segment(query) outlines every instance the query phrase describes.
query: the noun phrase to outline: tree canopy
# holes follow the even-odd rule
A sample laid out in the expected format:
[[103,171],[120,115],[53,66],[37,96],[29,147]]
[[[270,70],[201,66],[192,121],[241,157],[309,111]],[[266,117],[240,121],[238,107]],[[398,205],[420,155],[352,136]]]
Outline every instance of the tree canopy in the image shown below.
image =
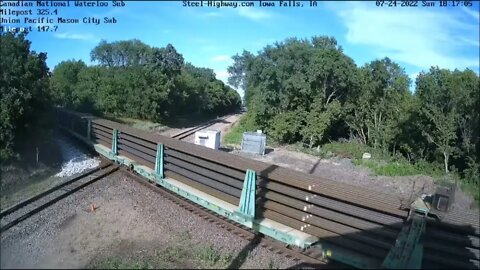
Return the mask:
[[15,142],[19,134],[24,134],[39,124],[38,116],[44,113],[46,108],[49,103],[49,96],[48,80],[49,72],[46,62],[46,53],[38,53],[30,50],[30,42],[25,38],[25,34],[21,34],[5,33],[7,34],[0,34],[0,117],[0,160],[7,159],[13,155],[15,151]]
[[215,78],[215,73],[210,69],[196,67],[189,63],[185,63],[183,56],[170,44],[163,48],[150,47],[138,40],[128,40],[109,43],[102,40],[91,52],[91,59],[99,64],[90,67],[79,61],[63,61],[55,67],[51,81],[52,88],[58,104],[81,111],[112,114],[112,115],[159,121],[166,117],[191,113],[218,115],[234,111],[240,107],[241,101],[239,94],[232,88]]
[[427,72],[421,72],[415,81],[415,89],[410,89],[412,83],[402,67],[388,58],[376,59],[358,68],[351,58],[346,55],[333,37],[317,36],[310,39],[291,38],[266,46],[256,54],[246,51],[233,56],[234,63],[228,68],[230,84],[244,89],[248,116],[258,128],[262,129],[273,139],[282,143],[302,143],[307,147],[319,146],[329,140],[348,139],[357,141],[387,153],[404,155],[410,162],[426,161],[442,163],[445,173],[454,168],[465,174],[480,175],[479,117],[480,103],[479,76],[471,70],[453,71],[433,67]]

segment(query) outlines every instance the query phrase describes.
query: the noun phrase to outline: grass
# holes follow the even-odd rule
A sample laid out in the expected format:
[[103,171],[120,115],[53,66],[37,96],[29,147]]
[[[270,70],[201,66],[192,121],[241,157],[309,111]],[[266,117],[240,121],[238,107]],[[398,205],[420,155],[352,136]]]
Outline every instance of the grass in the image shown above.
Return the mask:
[[[388,154],[383,154],[380,150],[369,147],[365,145],[353,142],[336,142],[326,144],[319,149],[309,149],[297,146],[297,148],[304,152],[325,158],[329,158],[333,156],[337,156],[346,158],[350,158],[355,165],[370,168],[375,175],[388,176],[400,176],[423,175],[431,176],[437,185],[455,182],[459,183],[460,188],[468,194],[470,194],[477,203],[480,203],[480,198],[478,181],[468,181],[465,179],[461,179],[457,173],[453,172],[447,175],[444,172],[441,164],[437,164],[424,161],[420,161],[414,164],[410,163],[404,157],[394,157]],[[371,153],[372,159],[361,159],[364,152]]]
[[188,250],[186,250],[184,246],[173,246],[175,247],[170,247],[160,250],[155,251],[154,260],[155,261],[163,265],[170,265],[170,264],[185,260],[185,258],[190,258]]
[[184,239],[182,245],[173,247],[169,247],[155,252],[154,260],[157,264],[165,266],[172,266],[180,263],[184,264],[188,261],[191,261],[192,265],[207,267],[225,268],[233,259],[233,254],[229,253],[224,254],[212,245],[208,246],[204,246],[192,245],[192,243],[184,243],[189,241]]
[[121,258],[113,257],[115,258],[110,258],[100,261],[96,263],[91,267],[94,269],[156,269],[152,265],[145,261],[139,260],[126,260]]
[[195,253],[197,258],[201,261],[205,263],[210,266],[212,266],[219,262],[222,257],[221,253],[216,249],[213,246],[209,245],[211,246],[202,247],[198,248]]
[[243,133],[249,131],[256,131],[257,129],[256,125],[253,122],[250,116],[247,114],[240,119],[230,130],[223,138],[223,140],[222,144],[226,146],[238,146],[241,144]]
[[0,192],[0,209],[5,209],[23,200],[27,199],[36,195],[48,189],[56,179],[54,175],[57,171],[52,169],[48,169],[48,170],[40,175],[36,176],[32,176],[28,181],[23,181],[21,185],[16,185],[6,188]]
[[424,175],[429,175],[436,178],[441,177],[442,171],[436,167],[430,164],[426,163],[420,163],[412,164],[406,161],[389,161],[370,159],[354,159],[353,162],[356,165],[367,167],[371,169],[376,175],[391,176],[397,176]]
[[463,182],[463,180],[460,184],[461,189],[468,193],[471,197],[472,196],[477,203],[477,207],[480,207],[480,190],[479,192],[480,187],[477,185],[473,183],[469,182]]
[[[346,142],[336,142],[328,143],[317,149],[309,149],[297,144],[294,148],[301,151],[324,158],[339,157],[351,159],[355,165],[369,168],[373,171],[375,175],[392,176],[427,175],[434,177],[441,177],[443,174],[442,168],[438,165],[422,161],[413,164],[409,162],[404,158],[400,157],[394,157],[389,154],[385,154],[381,150],[373,148],[363,144],[348,141]],[[363,159],[362,157],[364,153],[370,153],[372,157],[369,159]]]
[[[457,173],[451,173],[446,177],[441,165],[424,161],[420,161],[413,164],[409,162],[403,157],[394,157],[389,153],[385,153],[379,149],[372,148],[364,144],[348,141],[339,141],[325,144],[321,147],[310,149],[301,144],[287,145],[287,148],[297,151],[325,158],[339,157],[351,159],[355,165],[370,168],[375,175],[388,176],[400,176],[425,175],[433,177],[436,184],[441,184],[447,182],[454,182],[456,178],[461,188],[461,189],[472,196],[476,202],[480,202],[479,185],[478,181],[468,181],[465,179],[461,179]],[[240,119],[234,127],[223,137],[223,145],[236,147],[241,144],[243,132],[248,131],[255,131],[257,128],[248,114]],[[372,159],[362,159],[363,153],[371,153]],[[277,142],[268,140],[269,146],[280,146]]]
[[100,260],[91,264],[89,268],[98,269],[154,269],[163,268],[167,269],[178,268],[182,269],[201,268],[213,268],[218,269],[227,267],[234,257],[232,253],[223,253],[212,245],[208,246],[204,246],[197,244],[193,244],[190,240],[190,232],[180,234],[181,242],[171,246],[156,250],[152,254],[140,259],[138,258],[130,258],[112,257]]
[[104,117],[112,121],[121,123],[132,127],[135,128],[147,131],[156,131],[160,132],[164,131],[168,129],[168,127],[160,123],[157,123],[146,120],[141,120],[130,118],[122,117],[106,116]]
[[227,267],[229,263],[233,260],[234,254],[230,253],[225,253],[211,245],[205,246],[200,243],[196,243],[192,242],[192,233],[188,230],[177,233],[176,237],[178,241],[174,241],[174,244],[168,246],[160,249],[154,250],[148,255],[140,259],[136,258],[123,258],[113,257],[101,260],[92,264],[92,268],[103,269],[142,269],[163,268],[168,269],[177,268],[181,269],[202,268],[214,268],[218,269]]

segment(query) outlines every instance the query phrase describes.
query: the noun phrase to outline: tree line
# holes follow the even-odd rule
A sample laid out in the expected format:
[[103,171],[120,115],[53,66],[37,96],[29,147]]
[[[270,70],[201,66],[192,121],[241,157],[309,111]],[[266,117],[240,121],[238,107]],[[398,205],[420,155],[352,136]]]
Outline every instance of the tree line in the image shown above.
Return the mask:
[[[402,67],[388,58],[374,60],[360,67],[348,56],[332,37],[317,36],[310,39],[292,38],[266,46],[256,54],[246,51],[233,57],[234,63],[228,68],[230,85],[245,89],[245,102],[248,109],[247,119],[275,140],[282,143],[303,143],[307,148],[317,147],[327,142],[342,139],[352,140],[378,149],[387,154],[400,155],[412,163],[423,161],[442,163],[443,171],[458,170],[466,177],[475,178],[478,185],[480,173],[479,117],[480,103],[479,76],[472,70],[451,70],[434,67],[420,73],[414,83]],[[409,89],[413,82],[415,89]]]
[[31,42],[26,39],[25,34],[1,33],[0,41],[0,160],[4,161],[18,155],[19,148],[27,146],[31,139],[26,139],[30,133],[39,140],[51,137],[52,117],[51,113],[52,104],[84,112],[155,121],[161,121],[184,115],[199,114],[205,116],[216,116],[232,112],[240,108],[241,98],[237,92],[216,78],[213,70],[194,66],[186,62],[181,54],[170,44],[163,48],[151,47],[138,40],[118,41],[109,43],[102,40],[91,52],[91,60],[98,64],[89,66],[82,61],[69,60],[59,63],[51,73],[46,63],[47,55],[43,53],[38,53],[30,49]]
[[151,47],[137,40],[111,42],[101,41],[91,52],[91,60],[99,63],[94,66],[87,66],[83,61],[65,61],[58,64],[53,71],[51,86],[57,104],[80,111],[103,113],[118,116],[149,120],[159,122],[168,117],[190,114],[221,115],[239,109],[241,102],[239,94],[233,89],[216,78],[212,69],[196,67],[189,63],[185,63],[183,56],[170,44],[163,48]]
[[49,126],[48,111],[50,104],[49,77],[49,71],[46,62],[46,53],[39,53],[30,50],[31,43],[27,40],[23,34],[19,35],[9,34],[0,34],[0,145],[0,162],[16,155],[20,145],[15,143],[24,140],[28,133],[36,135],[27,142],[41,139],[49,136],[46,126]]

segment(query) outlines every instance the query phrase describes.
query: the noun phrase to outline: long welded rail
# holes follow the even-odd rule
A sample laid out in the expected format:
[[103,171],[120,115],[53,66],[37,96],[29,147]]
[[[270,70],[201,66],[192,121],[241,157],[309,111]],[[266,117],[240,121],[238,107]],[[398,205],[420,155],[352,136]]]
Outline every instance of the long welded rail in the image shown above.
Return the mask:
[[41,193],[21,202],[5,210],[0,213],[0,218],[2,218],[19,209],[24,207],[29,204],[40,199],[53,192],[57,190],[73,183],[87,176],[107,167],[111,165],[110,163],[105,163],[100,166],[91,170],[90,170],[85,173],[75,177],[63,183],[49,189]]
[[[14,226],[30,217],[48,207],[72,194],[81,189],[95,182],[116,171],[120,167],[110,162],[108,162],[93,170],[87,172],[64,183],[56,186],[40,194],[22,202],[2,212],[2,220],[19,210],[33,205],[35,208],[31,209],[19,217],[15,218],[0,228],[0,232],[4,232]],[[36,202],[47,197],[47,195],[60,191],[64,191],[64,192],[42,204],[35,207],[35,201]],[[92,179],[88,179],[94,172],[99,172]],[[86,179],[88,181],[81,182]],[[82,184],[75,185],[80,182]]]
[[279,254],[283,254],[287,257],[293,257],[297,261],[299,261],[298,267],[313,267],[316,269],[346,269],[350,268],[346,265],[331,261],[327,262],[322,258],[322,254],[316,253],[314,249],[311,249],[304,251],[293,250],[289,248],[277,241],[271,240],[260,234],[257,234],[251,230],[235,223],[209,210],[190,202],[183,198],[155,184],[148,181],[134,173],[123,170],[122,171],[141,184],[150,188],[163,197],[192,213],[204,219],[245,239],[251,241],[258,241],[258,246],[266,248]]
[[102,125],[111,129],[115,128],[128,135],[134,137],[139,138],[152,144],[159,142],[163,143],[167,148],[175,150],[229,167],[244,171],[251,169],[257,172],[260,176],[306,190],[310,190],[320,194],[373,209],[381,212],[385,212],[402,217],[406,217],[408,212],[400,209],[400,202],[390,196],[374,193],[367,189],[336,182],[327,179],[319,178],[300,172],[291,172],[287,169],[259,161],[255,161],[245,158],[218,151],[213,151],[204,147],[179,141],[171,138],[139,130],[107,120],[101,119],[95,119],[93,122],[98,125]]
[[[92,120],[92,133],[99,134],[99,142],[107,146],[111,145],[111,132],[114,128],[119,130],[118,140],[119,153],[153,169],[155,161],[156,143],[163,143],[165,147],[165,175],[232,204],[238,204],[243,179],[246,169],[254,169],[257,173],[257,185],[259,189],[259,215],[277,221],[293,228],[302,229],[306,232],[326,239],[331,244],[352,250],[367,257],[372,256],[381,261],[401,228],[403,221],[407,215],[407,211],[399,208],[400,203],[394,198],[374,193],[367,189],[354,187],[347,184],[339,183],[264,163],[221,152],[215,151],[162,136],[138,130],[103,119]],[[427,232],[424,261],[425,266],[438,266],[438,261],[449,267],[478,265],[478,245],[479,239],[476,233],[465,226],[460,229],[450,224],[429,223]],[[438,247],[438,242],[443,242],[446,247]],[[459,222],[468,219],[455,217]]]

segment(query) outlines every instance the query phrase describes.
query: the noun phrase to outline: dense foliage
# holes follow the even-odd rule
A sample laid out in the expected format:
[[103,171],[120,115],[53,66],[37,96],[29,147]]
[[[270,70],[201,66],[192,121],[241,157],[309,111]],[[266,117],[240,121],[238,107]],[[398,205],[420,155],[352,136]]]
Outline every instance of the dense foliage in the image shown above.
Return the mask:
[[56,103],[76,110],[156,121],[160,121],[166,117],[180,115],[196,113],[210,115],[219,115],[234,111],[240,107],[241,103],[240,97],[236,91],[215,78],[213,70],[205,68],[198,68],[185,62],[181,54],[170,44],[163,48],[151,47],[137,40],[131,40],[108,43],[103,41],[91,51],[91,59],[100,65],[94,66],[88,66],[81,61],[63,61],[55,67],[51,81],[51,85],[56,98]]
[[[375,60],[358,68],[332,37],[315,37],[310,40],[289,39],[266,47],[256,55],[247,51],[233,57],[234,63],[229,69],[231,85],[245,89],[245,98],[248,114],[242,124],[249,129],[262,129],[272,138],[281,143],[301,143],[307,148],[317,147],[329,142],[348,139],[394,157],[398,156],[420,168],[427,162],[438,165],[445,172],[455,171],[478,187],[480,172],[480,102],[479,75],[472,70],[454,71],[434,67],[419,74],[412,83],[402,67],[387,58]],[[47,112],[50,105],[55,104],[83,111],[158,121],[168,117],[185,114],[224,114],[240,107],[240,98],[236,91],[217,80],[212,69],[198,68],[186,62],[171,44],[161,48],[151,47],[137,40],[122,41],[110,43],[103,41],[91,51],[91,58],[99,64],[90,67],[81,61],[65,61],[57,65],[51,78],[45,61],[46,54],[33,52],[23,34],[0,34],[0,159],[4,160],[16,153],[16,143],[26,134],[41,134],[47,125],[41,116]],[[415,90],[408,89],[415,82]]]
[[236,87],[244,88],[249,120],[275,140],[282,143],[303,143],[305,147],[310,148],[343,138],[357,141],[387,154],[400,155],[412,163],[428,161],[441,164],[445,173],[455,168],[478,185],[480,156],[479,131],[480,92],[478,75],[471,70],[453,71],[432,67],[429,71],[420,73],[415,83],[417,88],[412,92],[409,88],[412,83],[402,67],[387,58],[376,60],[359,67],[345,54],[333,37],[315,37],[310,40],[289,39],[267,46],[256,55],[246,51],[233,57],[234,63],[229,69],[229,83]]
[[42,128],[45,123],[41,116],[47,111],[49,96],[48,80],[49,72],[46,63],[46,54],[42,53],[37,54],[36,52],[30,50],[30,42],[26,40],[24,34],[15,35],[11,33],[0,34],[0,126],[0,160],[6,159],[12,156],[17,151],[15,142],[20,140],[22,135],[35,131],[37,137],[43,135]]
[[87,66],[84,62],[72,60],[62,62],[55,67],[52,76],[46,64],[46,54],[30,51],[30,42],[25,39],[25,34],[0,34],[0,102],[0,160],[6,160],[18,153],[19,147],[30,148],[37,145],[31,138],[21,138],[29,134],[35,134],[35,140],[40,141],[51,133],[50,125],[53,118],[46,115],[53,104],[63,106],[85,112],[122,116],[155,121],[160,121],[166,117],[188,114],[219,115],[231,112],[240,108],[241,100],[237,92],[216,78],[212,69],[198,68],[184,61],[183,57],[170,44],[163,48],[151,47],[137,40],[121,41],[110,43],[103,41],[91,51],[91,59],[99,64],[94,66]]

